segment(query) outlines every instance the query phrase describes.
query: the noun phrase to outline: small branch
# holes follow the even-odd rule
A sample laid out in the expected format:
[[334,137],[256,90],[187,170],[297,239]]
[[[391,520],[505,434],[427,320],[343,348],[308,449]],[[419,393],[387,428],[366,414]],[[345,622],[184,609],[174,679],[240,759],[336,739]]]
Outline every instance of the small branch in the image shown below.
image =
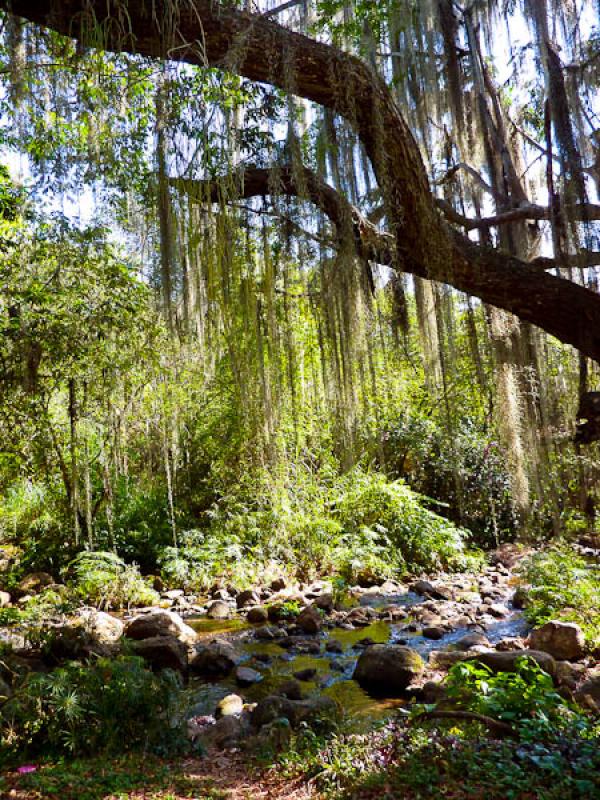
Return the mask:
[[451,181],[459,170],[467,172],[484,191],[494,197],[498,197],[498,193],[494,190],[492,186],[486,182],[480,174],[471,166],[464,162],[460,162],[449,169],[440,179],[435,182],[435,185],[441,186]]
[[441,719],[468,722],[477,722],[483,725],[489,730],[491,734],[499,738],[510,738],[519,739],[519,733],[510,724],[496,720],[490,717],[473,712],[453,710],[432,710],[434,711],[423,712],[412,719],[412,723]]
[[264,18],[268,18],[276,16],[281,13],[285,11],[295,7],[303,4],[304,0],[290,0],[270,10],[264,12],[260,15]]
[[[474,218],[466,217],[455,210],[448,201],[437,197],[436,204],[447,219],[459,225],[467,230],[484,229],[503,225],[525,220],[551,220],[551,208],[534,204],[522,205],[516,208],[490,217]],[[569,209],[571,218],[580,221],[591,221],[600,220],[600,205],[586,203],[575,205]]]

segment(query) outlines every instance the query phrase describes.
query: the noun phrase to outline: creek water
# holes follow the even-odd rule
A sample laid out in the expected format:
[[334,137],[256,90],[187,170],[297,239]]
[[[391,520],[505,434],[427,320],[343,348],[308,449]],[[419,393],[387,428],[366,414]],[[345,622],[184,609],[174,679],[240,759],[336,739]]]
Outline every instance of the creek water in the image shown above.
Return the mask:
[[[294,673],[305,670],[315,670],[314,679],[300,682],[305,696],[320,693],[334,699],[359,729],[387,716],[391,710],[402,705],[403,700],[377,698],[368,694],[352,678],[356,663],[364,646],[361,641],[367,639],[375,643],[402,643],[415,649],[426,661],[431,651],[449,649],[473,629],[465,627],[458,628],[436,641],[425,638],[421,633],[406,631],[407,618],[400,623],[376,621],[367,626],[352,630],[336,627],[322,632],[312,640],[320,645],[319,653],[291,652],[275,642],[261,641],[254,636],[254,628],[243,619],[210,620],[205,617],[191,618],[185,621],[197,631],[201,639],[208,641],[217,636],[225,636],[236,648],[241,665],[250,667],[262,674],[262,680],[248,687],[239,687],[233,674],[217,682],[193,681],[191,686],[193,694],[193,715],[213,714],[218,701],[230,693],[240,694],[247,703],[256,702],[275,691],[285,681],[293,678]],[[508,617],[487,627],[485,634],[492,645],[504,638],[525,635],[528,626],[520,612],[513,609]],[[376,609],[390,605],[403,606],[408,610],[424,600],[421,596],[410,592],[402,595],[364,595],[359,602]],[[330,640],[334,640],[341,645],[342,653],[328,652],[325,647]]]

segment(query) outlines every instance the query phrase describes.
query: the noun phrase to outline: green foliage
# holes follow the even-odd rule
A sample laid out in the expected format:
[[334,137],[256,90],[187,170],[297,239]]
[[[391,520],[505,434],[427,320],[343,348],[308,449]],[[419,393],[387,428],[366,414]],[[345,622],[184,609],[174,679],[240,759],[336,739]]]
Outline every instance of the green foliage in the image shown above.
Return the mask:
[[133,565],[128,565],[114,553],[106,552],[81,552],[68,566],[66,572],[75,597],[82,602],[92,604],[99,608],[110,609],[121,608],[125,606],[136,606],[151,605],[159,601],[159,596],[141,577],[138,569]]
[[541,723],[549,727],[565,718],[569,706],[555,688],[552,678],[540,668],[534,660],[524,657],[518,660],[515,671],[494,673],[485,665],[474,662],[466,662],[455,664],[449,671],[445,684],[448,691],[448,698],[458,707],[520,726],[536,723],[538,731]]
[[597,567],[576,554],[568,544],[564,543],[539,552],[526,559],[521,570],[522,580],[530,586],[527,593],[527,605],[524,612],[528,620],[538,626],[552,619],[576,622],[581,625],[588,643],[592,646],[600,645],[600,573]]
[[168,670],[155,674],[137,657],[121,656],[114,659],[99,659],[89,666],[71,662],[49,674],[30,674],[3,707],[1,727],[3,754],[6,760],[26,754],[69,754],[79,756],[98,752],[117,753],[132,749],[148,749],[155,752],[164,752],[181,746],[184,740],[181,702],[182,696],[180,681],[176,674]]

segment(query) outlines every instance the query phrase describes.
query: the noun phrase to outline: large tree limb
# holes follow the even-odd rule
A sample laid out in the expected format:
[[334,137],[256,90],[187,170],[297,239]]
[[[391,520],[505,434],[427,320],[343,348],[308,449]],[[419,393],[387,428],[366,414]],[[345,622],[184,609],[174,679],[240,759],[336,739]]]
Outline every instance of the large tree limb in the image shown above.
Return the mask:
[[200,181],[181,178],[171,180],[172,184],[198,202],[225,203],[237,200],[280,195],[299,197],[308,200],[318,207],[336,227],[338,241],[342,244],[349,235],[353,238],[356,251],[362,258],[384,265],[396,266],[394,236],[380,231],[339,193],[308,168],[287,166],[264,168],[249,166],[232,175],[219,179]]
[[582,287],[501,254],[481,249],[449,229],[437,211],[418,146],[385,83],[369,66],[353,56],[289,30],[260,15],[243,12],[211,0],[181,0],[176,4],[163,0],[0,0],[0,8],[78,39],[88,46],[221,68],[253,80],[268,83],[322,105],[341,115],[355,128],[372,163],[384,200],[388,222],[396,241],[396,255],[404,271],[447,283],[538,326],[600,362],[600,296]]

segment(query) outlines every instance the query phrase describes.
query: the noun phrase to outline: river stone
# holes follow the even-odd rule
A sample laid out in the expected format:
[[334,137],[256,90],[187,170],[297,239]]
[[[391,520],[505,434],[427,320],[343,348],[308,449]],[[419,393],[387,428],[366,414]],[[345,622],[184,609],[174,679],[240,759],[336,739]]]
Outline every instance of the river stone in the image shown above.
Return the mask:
[[277,689],[277,694],[292,700],[302,700],[302,688],[300,682],[295,679],[291,679],[281,684]]
[[186,645],[190,645],[194,643],[197,637],[195,631],[183,621],[179,615],[169,610],[151,610],[132,619],[125,627],[124,635],[129,638],[137,640],[159,636],[174,636]]
[[135,654],[141,657],[156,669],[170,669],[186,674],[188,666],[187,646],[174,636],[156,636],[134,641],[132,647]]
[[521,609],[525,608],[528,603],[529,599],[529,589],[524,586],[518,586],[514,593],[511,600],[513,607],[517,609]]
[[597,712],[600,711],[600,671],[592,674],[584,683],[580,685],[575,694],[575,699],[578,703],[591,709]]
[[270,588],[273,592],[277,592],[281,591],[286,588],[287,584],[285,578],[277,578],[270,583]]
[[336,712],[337,706],[331,698],[319,695],[303,700],[291,700],[281,696],[272,695],[265,698],[258,703],[252,714],[251,723],[256,728],[261,728],[279,718],[287,718],[294,729],[302,723],[310,724],[324,717],[332,716]]
[[20,596],[33,595],[41,592],[41,591],[54,583],[52,576],[45,572],[40,571],[25,576],[18,585],[17,590],[17,594]]
[[578,660],[584,656],[585,650],[585,640],[581,627],[575,623],[571,622],[550,621],[530,633],[529,642],[531,648],[543,651],[560,660]]
[[238,609],[244,608],[247,606],[254,606],[260,604],[260,595],[254,590],[245,590],[239,593],[236,598],[236,602]]
[[428,639],[434,640],[438,640],[443,638],[446,632],[442,626],[428,626],[423,629],[423,636]]
[[243,698],[236,694],[229,694],[218,702],[215,714],[216,719],[228,716],[238,715],[242,713],[244,704]]
[[207,612],[207,617],[214,620],[227,619],[230,617],[230,607],[224,600],[215,600],[209,604]]
[[425,664],[417,652],[407,647],[396,645],[377,644],[369,647],[362,653],[358,660],[353,677],[362,687],[385,696],[392,696],[403,693],[409,685],[422,676]]
[[114,654],[115,645],[123,633],[123,623],[119,620],[106,613],[90,608],[85,608],[53,630],[47,645],[49,654],[56,660],[75,659],[86,659],[93,655],[100,656],[109,656]]
[[323,593],[315,600],[314,604],[317,608],[326,612],[332,612],[334,604],[333,597],[332,593]]
[[239,659],[232,645],[224,639],[215,639],[198,651],[192,660],[190,666],[193,671],[207,677],[217,678],[226,676],[237,666]]
[[248,611],[247,618],[248,622],[252,624],[258,624],[267,622],[269,617],[267,609],[264,607],[259,606],[252,608]]
[[490,644],[488,639],[484,634],[476,632],[472,632],[467,634],[455,643],[456,649],[463,651],[469,650],[476,646],[480,646],[489,647]]
[[298,626],[304,633],[315,634],[320,631],[322,622],[321,616],[318,609],[313,606],[307,606],[298,616],[296,622]]
[[442,600],[452,600],[452,593],[448,587],[440,586],[434,586],[431,582],[424,580],[416,580],[410,587],[410,591],[420,595],[432,597],[432,598]]
[[0,591],[0,608],[5,608],[11,605],[11,596],[8,592]]
[[307,668],[294,672],[293,674],[296,679],[300,681],[307,682],[314,681],[317,675],[317,668]]
[[554,659],[548,652],[529,650],[522,650],[501,652],[495,651],[483,652],[473,655],[469,652],[468,660],[475,660],[489,667],[494,673],[501,672],[511,672],[515,671],[518,659],[525,657],[530,658],[537,662],[540,668],[553,677],[556,675],[556,663]]
[[236,681],[240,686],[249,686],[260,682],[263,678],[262,674],[256,670],[250,668],[241,666],[237,668],[235,673]]
[[341,642],[335,639],[330,639],[326,644],[325,648],[326,652],[340,654],[341,654],[345,651]]

